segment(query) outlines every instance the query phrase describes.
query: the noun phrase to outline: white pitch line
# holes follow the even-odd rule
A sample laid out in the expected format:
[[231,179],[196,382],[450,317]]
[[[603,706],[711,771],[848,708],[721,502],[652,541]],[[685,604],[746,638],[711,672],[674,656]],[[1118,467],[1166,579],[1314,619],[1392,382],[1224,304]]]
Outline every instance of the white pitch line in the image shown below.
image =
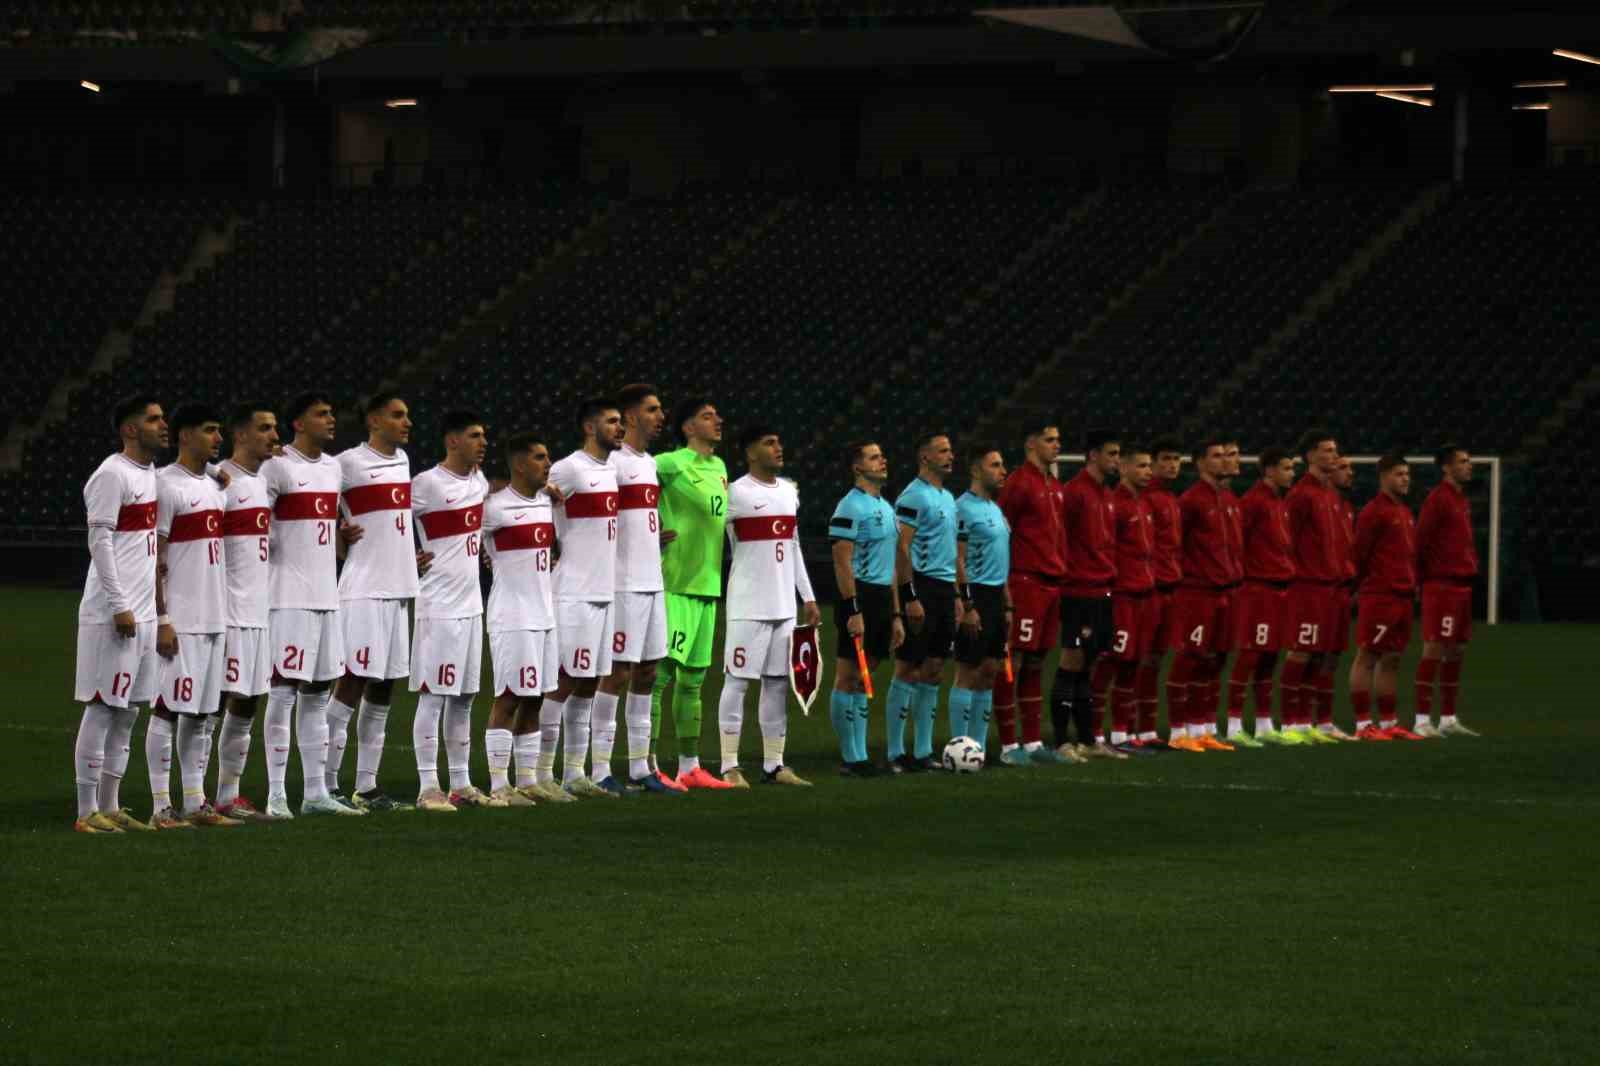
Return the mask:
[[[27,724],[0,722],[0,730],[30,733],[59,735],[64,734],[73,736],[76,732],[76,726],[55,727]],[[386,745],[384,750],[389,751],[410,752],[414,750],[411,746],[401,745]]]
[[1517,807],[1561,807],[1586,808],[1600,805],[1600,798],[1587,800],[1579,799],[1520,797],[1494,797],[1425,793],[1413,793],[1370,790],[1339,790],[1305,789],[1243,783],[1220,784],[1130,780],[1112,781],[1088,781],[1067,776],[1060,779],[1061,783],[1073,786],[1207,792],[1232,792],[1273,794],[1334,799],[1376,799],[1388,801],[1421,801],[1445,804],[1478,804]]

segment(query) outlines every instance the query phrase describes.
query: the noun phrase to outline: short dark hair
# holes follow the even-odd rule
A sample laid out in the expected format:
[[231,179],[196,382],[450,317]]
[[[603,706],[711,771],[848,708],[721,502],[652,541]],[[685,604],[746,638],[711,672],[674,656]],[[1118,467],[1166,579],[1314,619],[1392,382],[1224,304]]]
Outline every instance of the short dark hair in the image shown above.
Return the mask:
[[1408,465],[1408,461],[1400,451],[1389,451],[1380,456],[1377,462],[1377,470],[1380,475],[1398,466]]
[[947,432],[940,430],[932,430],[920,434],[915,440],[914,445],[916,452],[920,454],[923,449],[931,445],[933,441],[941,437],[950,437]]
[[671,429],[674,436],[682,443],[687,443],[687,435],[682,428],[684,423],[695,417],[703,408],[715,405],[708,396],[698,395],[679,401],[673,408]]
[[1084,440],[1086,453],[1100,450],[1107,445],[1113,443],[1120,443],[1120,435],[1110,429],[1091,429],[1085,436]]
[[1259,466],[1263,473],[1277,466],[1285,459],[1291,457],[1286,448],[1275,445],[1262,449],[1259,458]]
[[364,415],[370,415],[381,411],[395,400],[403,400],[402,396],[395,390],[381,390],[371,395],[367,400],[363,409]]
[[545,443],[541,435],[530,429],[521,429],[508,434],[503,441],[503,448],[508,470],[512,458],[529,451],[536,446]]
[[619,411],[625,412],[641,404],[650,396],[659,396],[659,389],[652,383],[638,382],[625,385],[616,393],[616,403]]
[[1194,446],[1191,459],[1198,464],[1212,447],[1225,447],[1226,441],[1220,436],[1213,433],[1201,437]]
[[201,403],[188,403],[178,407],[168,419],[169,431],[174,440],[183,429],[196,427],[209,422],[221,423],[221,415],[209,405]]
[[741,452],[747,451],[750,447],[766,437],[779,435],[777,429],[769,424],[763,423],[755,423],[742,429],[738,441],[738,445]]
[[441,436],[462,432],[473,426],[487,426],[486,422],[482,415],[474,411],[466,409],[457,409],[446,412],[441,421]]
[[312,407],[322,404],[327,404],[331,407],[332,401],[327,394],[316,391],[308,391],[295,396],[288,401],[284,413],[284,421],[293,432],[293,423]]
[[1458,453],[1466,453],[1467,449],[1455,443],[1446,443],[1439,448],[1435,458],[1436,463],[1441,468],[1449,463],[1454,461]]
[[1183,456],[1183,446],[1179,440],[1173,437],[1163,437],[1155,440],[1151,446],[1152,458],[1169,453]]
[[979,464],[990,454],[1001,450],[999,446],[991,442],[985,441],[979,441],[968,445],[965,454],[968,467]]
[[273,406],[268,401],[251,401],[238,404],[233,408],[229,418],[229,428],[235,432],[253,425],[256,414],[262,412],[275,413]]
[[586,422],[598,415],[609,410],[620,410],[616,400],[610,397],[595,396],[585,399],[580,403],[576,417],[576,424],[581,433]]
[[849,442],[845,445],[844,452],[845,463],[848,468],[853,468],[860,458],[865,448],[877,444],[875,440],[866,439]]
[[1154,454],[1151,448],[1141,443],[1132,443],[1124,444],[1121,454],[1121,458],[1125,460],[1130,459],[1141,454],[1148,455],[1154,458]]
[[131,419],[143,414],[150,405],[159,405],[160,401],[153,394],[141,393],[122,398],[113,405],[111,414],[113,431],[120,435],[121,427]]
[[1052,427],[1060,428],[1060,419],[1050,416],[1039,414],[1025,417],[1021,424],[1024,442],[1030,438],[1042,435],[1046,430]]
[[1335,436],[1330,432],[1317,426],[1305,432],[1301,437],[1297,446],[1297,454],[1303,459],[1322,442],[1336,440]]

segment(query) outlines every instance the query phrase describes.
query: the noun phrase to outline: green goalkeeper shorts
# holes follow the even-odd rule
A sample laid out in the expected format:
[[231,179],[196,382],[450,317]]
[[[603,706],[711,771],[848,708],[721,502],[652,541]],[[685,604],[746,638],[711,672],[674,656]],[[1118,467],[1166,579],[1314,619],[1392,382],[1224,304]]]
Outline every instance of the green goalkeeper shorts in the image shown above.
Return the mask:
[[717,600],[713,598],[667,592],[665,596],[668,625],[668,657],[680,665],[694,669],[706,669],[711,665],[717,612]]

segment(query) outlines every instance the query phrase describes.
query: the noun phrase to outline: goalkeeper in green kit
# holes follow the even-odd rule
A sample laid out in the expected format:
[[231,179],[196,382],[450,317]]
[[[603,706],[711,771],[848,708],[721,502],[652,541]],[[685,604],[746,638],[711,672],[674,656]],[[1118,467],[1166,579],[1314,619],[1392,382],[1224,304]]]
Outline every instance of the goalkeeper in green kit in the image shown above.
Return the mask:
[[669,685],[673,687],[672,709],[677,737],[679,759],[675,784],[682,787],[720,789],[733,787],[699,766],[702,687],[712,659],[718,600],[721,596],[728,484],[725,462],[714,453],[722,438],[723,421],[708,398],[692,398],[675,406],[670,427],[685,446],[656,456],[662,524],[670,539],[664,538],[662,561],[667,617],[667,656],[657,670],[652,703],[652,750],[659,735],[664,693]]

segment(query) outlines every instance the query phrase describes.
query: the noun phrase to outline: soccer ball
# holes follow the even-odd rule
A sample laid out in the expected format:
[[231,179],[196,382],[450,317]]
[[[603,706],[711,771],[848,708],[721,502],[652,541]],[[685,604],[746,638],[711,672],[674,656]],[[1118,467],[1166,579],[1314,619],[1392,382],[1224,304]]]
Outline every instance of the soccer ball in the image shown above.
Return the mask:
[[943,750],[942,763],[946,771],[957,773],[974,773],[983,769],[985,762],[985,750],[979,743],[970,737],[962,736],[952,739]]

